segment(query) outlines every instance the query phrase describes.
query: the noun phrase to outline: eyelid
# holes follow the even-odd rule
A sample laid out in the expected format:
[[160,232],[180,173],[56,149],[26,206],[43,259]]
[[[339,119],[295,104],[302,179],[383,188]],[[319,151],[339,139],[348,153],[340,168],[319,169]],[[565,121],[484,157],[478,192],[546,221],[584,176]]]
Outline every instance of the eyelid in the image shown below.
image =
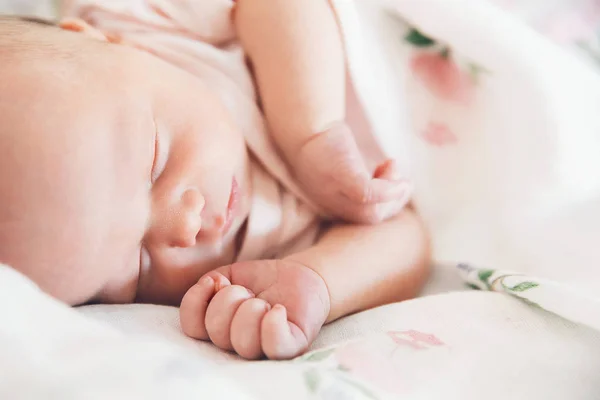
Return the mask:
[[168,147],[161,137],[158,125],[155,120],[154,125],[155,125],[154,146],[154,155],[152,168],[151,173],[151,182],[154,183],[158,179],[165,169],[167,156],[168,156]]

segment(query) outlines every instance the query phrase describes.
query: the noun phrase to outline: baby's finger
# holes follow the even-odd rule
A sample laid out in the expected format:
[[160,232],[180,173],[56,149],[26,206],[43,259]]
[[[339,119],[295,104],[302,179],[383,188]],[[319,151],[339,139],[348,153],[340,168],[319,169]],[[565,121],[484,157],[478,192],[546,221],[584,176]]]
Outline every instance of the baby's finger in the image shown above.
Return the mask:
[[409,189],[404,196],[397,200],[373,204],[361,205],[363,204],[355,204],[348,202],[340,201],[338,206],[335,211],[334,215],[344,220],[360,224],[367,224],[369,225],[381,223],[398,214],[408,203],[411,197],[411,190]]
[[380,217],[381,221],[385,221],[393,217],[398,215],[406,207],[411,197],[407,195],[403,200],[386,203],[382,203],[377,205],[377,215]]
[[261,299],[256,298],[252,298],[243,302],[239,307],[233,318],[231,325],[231,340],[232,346],[236,353],[244,358],[253,360],[261,358],[263,354],[261,347],[261,323],[265,315],[271,308],[267,302]]
[[353,203],[363,204],[367,202],[370,195],[369,190],[369,184],[372,179],[365,167],[361,165],[358,170],[350,171],[345,171],[345,173],[337,175],[335,178],[342,194]]
[[366,168],[363,172],[355,171],[338,178],[341,186],[341,193],[353,203],[362,204],[373,204],[392,201],[402,198],[406,195],[406,191],[410,189],[410,185],[407,181],[400,178],[400,172],[394,160],[388,160],[378,166],[372,178],[366,172]]
[[366,205],[371,204],[375,204],[389,202],[403,199],[410,193],[411,185],[406,181],[401,180],[397,181],[392,181],[384,179],[372,179],[367,185],[366,195],[365,200],[361,203]]
[[230,285],[229,281],[223,275],[216,273],[211,273],[203,277],[193,286],[187,291],[182,300],[180,308],[180,322],[183,332],[190,337],[201,340],[208,340],[209,338],[205,325],[205,316],[208,305],[216,292],[222,288]]
[[309,344],[306,336],[298,326],[287,320],[287,313],[286,308],[280,305],[275,305],[273,309],[266,314],[262,322],[261,329],[261,343],[263,351],[269,359],[276,360],[290,359],[299,355],[307,349]]
[[207,332],[210,339],[217,347],[226,350],[233,350],[230,338],[231,324],[234,316],[241,304],[248,299],[255,296],[249,290],[241,286],[233,285],[227,287],[216,293],[207,308],[205,322]]

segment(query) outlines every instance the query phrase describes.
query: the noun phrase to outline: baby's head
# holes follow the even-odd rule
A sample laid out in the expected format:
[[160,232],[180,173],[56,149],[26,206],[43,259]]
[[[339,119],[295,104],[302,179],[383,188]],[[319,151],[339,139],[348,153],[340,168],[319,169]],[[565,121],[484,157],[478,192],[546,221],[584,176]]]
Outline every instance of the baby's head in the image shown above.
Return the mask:
[[[246,208],[244,199],[247,192],[247,157],[243,138],[217,99],[195,78],[147,54],[111,43],[100,33],[78,22],[69,22],[61,28],[24,20],[0,19],[0,226],[0,261],[16,268],[32,278],[51,294],[71,303],[84,302],[93,293],[104,301],[131,301],[137,295],[143,297],[161,284],[161,272],[168,267],[185,269],[202,262],[205,254],[199,247],[209,247],[223,235],[230,236],[239,226]],[[155,272],[143,282],[138,282],[138,271],[149,266],[149,257]],[[180,294],[165,293],[162,301],[170,301]]]

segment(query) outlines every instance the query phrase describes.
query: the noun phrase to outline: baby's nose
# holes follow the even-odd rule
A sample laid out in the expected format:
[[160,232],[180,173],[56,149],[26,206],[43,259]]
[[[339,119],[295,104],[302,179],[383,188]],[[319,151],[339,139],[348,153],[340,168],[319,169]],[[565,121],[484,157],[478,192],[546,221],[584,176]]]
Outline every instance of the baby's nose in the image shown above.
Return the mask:
[[226,226],[226,217],[222,215],[218,215],[211,220],[213,221],[204,221],[202,228],[197,237],[198,239],[207,241],[212,242],[216,241],[222,238],[224,233],[224,229]]
[[190,247],[196,245],[196,238],[201,228],[202,222],[201,213],[205,205],[205,200],[198,190],[193,187],[184,191],[181,196],[179,203],[174,206],[170,217],[171,221],[167,221],[167,224],[171,225],[169,241],[169,245],[173,247]]

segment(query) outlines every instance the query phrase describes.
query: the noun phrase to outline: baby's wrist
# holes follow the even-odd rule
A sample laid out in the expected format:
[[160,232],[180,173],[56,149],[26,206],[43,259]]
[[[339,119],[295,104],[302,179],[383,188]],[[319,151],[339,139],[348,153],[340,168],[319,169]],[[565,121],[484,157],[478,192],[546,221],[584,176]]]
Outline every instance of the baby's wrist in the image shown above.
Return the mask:
[[319,272],[315,265],[310,261],[310,257],[307,257],[301,253],[300,253],[284,258],[284,261],[293,263],[300,267],[310,271],[311,275],[315,281],[315,287],[321,287],[317,294],[319,297],[323,306],[324,318],[323,323],[329,321],[331,313],[331,306],[332,302],[329,287],[324,277]]
[[349,128],[345,121],[334,121],[324,126],[309,133],[298,133],[290,132],[285,142],[279,142],[279,149],[292,168],[295,168],[300,159],[302,159],[302,155],[314,140],[324,135],[330,135],[333,133],[345,131],[349,131]]

